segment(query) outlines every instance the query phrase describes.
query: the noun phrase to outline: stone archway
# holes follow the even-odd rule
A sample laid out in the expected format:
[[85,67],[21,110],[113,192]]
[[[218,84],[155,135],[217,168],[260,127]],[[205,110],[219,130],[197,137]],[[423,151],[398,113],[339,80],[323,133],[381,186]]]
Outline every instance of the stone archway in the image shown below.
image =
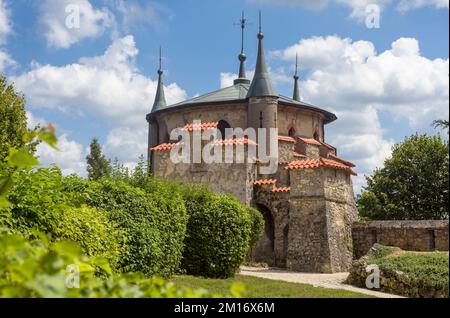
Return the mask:
[[257,204],[256,207],[262,214],[264,218],[265,224],[265,228],[262,236],[256,245],[254,252],[254,258],[256,262],[266,263],[271,266],[275,266],[275,228],[274,219],[272,214],[269,208],[261,204]]

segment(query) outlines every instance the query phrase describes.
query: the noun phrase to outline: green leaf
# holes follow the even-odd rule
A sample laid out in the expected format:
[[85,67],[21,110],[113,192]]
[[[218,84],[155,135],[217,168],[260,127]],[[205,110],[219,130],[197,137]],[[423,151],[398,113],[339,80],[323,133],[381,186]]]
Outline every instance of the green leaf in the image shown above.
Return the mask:
[[55,150],[59,150],[57,146],[58,139],[52,131],[44,130],[43,130],[38,133],[38,137],[48,145]]
[[26,148],[23,148],[19,150],[13,149],[15,148],[10,148],[10,153],[8,157],[7,158],[7,163],[9,167],[20,168],[24,168],[29,169],[40,164],[37,158],[35,157],[31,154],[29,152]]
[[10,202],[5,198],[7,197],[1,196],[0,197],[0,209],[8,208],[10,206]]

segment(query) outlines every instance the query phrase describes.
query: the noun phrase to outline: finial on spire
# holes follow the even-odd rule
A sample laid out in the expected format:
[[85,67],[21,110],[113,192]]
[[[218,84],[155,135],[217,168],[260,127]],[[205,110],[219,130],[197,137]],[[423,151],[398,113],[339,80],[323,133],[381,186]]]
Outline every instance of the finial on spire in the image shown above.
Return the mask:
[[262,14],[260,9],[259,12],[259,33],[262,34]]
[[153,106],[152,112],[154,112],[166,106],[165,92],[164,91],[163,78],[162,59],[162,48],[160,45],[159,52],[159,59],[158,80],[158,84],[155,99]]
[[245,18],[245,14],[243,10],[242,15],[242,16],[239,22],[239,24],[241,28],[241,51],[238,57],[240,62],[239,75],[238,80],[237,78],[234,82],[235,85],[241,83],[249,84],[250,82],[251,81],[246,78],[245,63],[245,62],[247,58],[244,52],[244,45],[245,29],[247,25],[247,19]]
[[294,88],[293,99],[297,101],[301,101],[300,95],[298,82],[299,78],[298,71],[298,53],[296,53],[296,60],[295,73],[293,79],[294,77]]

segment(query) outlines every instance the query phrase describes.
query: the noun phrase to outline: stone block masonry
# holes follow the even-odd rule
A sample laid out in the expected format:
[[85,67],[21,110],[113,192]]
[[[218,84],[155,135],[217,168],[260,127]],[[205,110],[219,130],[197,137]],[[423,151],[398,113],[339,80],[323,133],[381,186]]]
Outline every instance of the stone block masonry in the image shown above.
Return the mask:
[[375,243],[387,246],[393,246],[398,247],[404,250],[415,251],[449,251],[449,220],[438,221],[382,221],[360,222],[354,223],[352,227],[353,249],[353,258],[358,259],[365,255]]

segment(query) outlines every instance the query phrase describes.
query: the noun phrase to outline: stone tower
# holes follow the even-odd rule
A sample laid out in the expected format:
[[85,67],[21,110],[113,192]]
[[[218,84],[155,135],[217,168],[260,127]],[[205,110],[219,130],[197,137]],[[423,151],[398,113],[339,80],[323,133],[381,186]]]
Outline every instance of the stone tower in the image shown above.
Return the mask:
[[277,115],[278,117],[278,95],[272,85],[265,59],[265,54],[263,44],[264,36],[261,29],[261,13],[260,15],[260,29],[258,35],[258,54],[254,77],[247,95],[248,101],[248,105],[247,126],[256,129],[265,128],[267,133],[266,137],[267,143],[267,149],[269,149],[269,128],[278,128]]

